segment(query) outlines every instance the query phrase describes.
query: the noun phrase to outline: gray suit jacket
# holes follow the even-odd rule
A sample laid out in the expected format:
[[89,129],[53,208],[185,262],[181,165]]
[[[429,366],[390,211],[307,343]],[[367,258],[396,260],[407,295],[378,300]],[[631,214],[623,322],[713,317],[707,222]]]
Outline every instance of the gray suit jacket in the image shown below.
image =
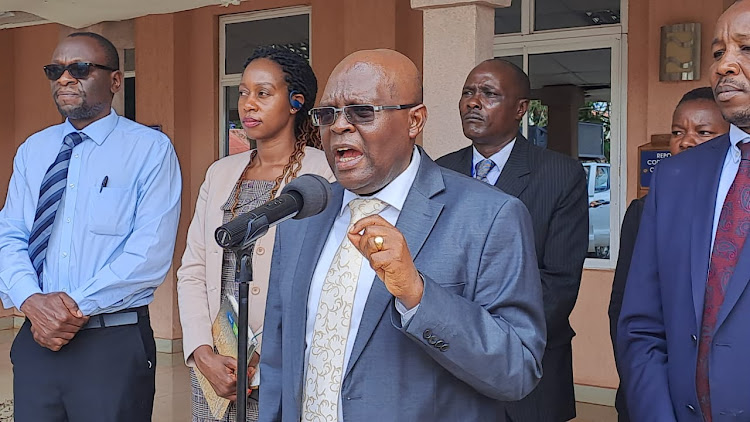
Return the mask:
[[[531,219],[523,204],[512,196],[454,172],[439,167],[422,151],[422,163],[396,225],[405,236],[416,266],[425,278],[424,294],[418,311],[408,325],[403,328],[392,297],[380,279],[374,280],[342,385],[343,414],[346,421],[473,421],[504,420],[500,400],[518,400],[533,390],[541,376],[541,361],[546,337],[541,288],[535,255]],[[271,272],[264,330],[264,348],[261,362],[260,421],[299,421],[304,373],[305,333],[308,293],[315,266],[342,202],[343,188],[336,182],[331,203],[320,215],[303,220],[289,220],[278,227]]]
[[[588,247],[588,200],[585,172],[580,162],[572,158],[534,145],[519,134],[506,164],[495,186],[520,199],[526,206],[532,218],[536,250],[543,290],[543,296],[548,337],[543,362],[544,376],[535,390],[522,401],[508,404],[507,411],[512,421],[533,422],[567,421],[576,417],[572,361],[572,339],[575,334],[569,323],[569,317],[575,305],[580,285],[583,266]],[[471,176],[473,148],[467,147],[436,160],[439,165]]]

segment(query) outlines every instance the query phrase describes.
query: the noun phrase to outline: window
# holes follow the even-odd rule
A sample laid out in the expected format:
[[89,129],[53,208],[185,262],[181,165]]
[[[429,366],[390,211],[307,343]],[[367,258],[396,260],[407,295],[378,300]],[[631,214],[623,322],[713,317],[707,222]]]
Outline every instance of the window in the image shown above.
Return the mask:
[[495,34],[504,34],[521,33],[521,22],[522,18],[521,13],[521,0],[513,0],[510,7],[495,9]]
[[[496,9],[494,51],[496,57],[501,57],[519,66],[529,75],[532,87],[529,111],[523,122],[522,132],[533,144],[569,155],[579,160],[586,173],[589,208],[589,238],[587,268],[613,268],[616,262],[620,219],[624,212],[625,194],[621,176],[625,174],[625,73],[626,39],[619,13],[626,9],[619,0],[514,0],[510,9]],[[594,19],[586,13],[593,10],[608,10],[612,12],[609,19]],[[512,30],[511,22],[520,22],[520,30]],[[498,27],[504,23],[505,29]]]
[[223,16],[220,19],[220,111],[220,157],[248,150],[254,142],[246,137],[239,118],[238,107],[239,92],[238,88],[246,60],[257,47],[274,44],[287,46],[310,59],[310,7],[295,7]]
[[534,32],[564,29],[609,26],[621,25],[621,10],[625,10],[622,0],[513,0],[508,8],[499,8],[495,10],[495,34],[529,34]]
[[536,31],[568,28],[620,24],[620,0],[534,0],[534,27]]

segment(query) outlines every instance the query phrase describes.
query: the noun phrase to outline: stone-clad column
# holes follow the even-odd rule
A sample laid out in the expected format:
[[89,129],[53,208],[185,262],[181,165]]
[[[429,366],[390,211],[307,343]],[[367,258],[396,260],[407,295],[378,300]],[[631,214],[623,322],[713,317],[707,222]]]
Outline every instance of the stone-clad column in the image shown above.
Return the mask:
[[424,101],[428,109],[428,118],[423,138],[423,145],[430,156],[434,159],[470,144],[469,140],[463,136],[458,108],[458,104],[463,84],[470,70],[480,62],[493,57],[494,15],[494,8],[510,6],[512,0],[411,0],[412,9],[423,10],[424,44],[423,59],[424,91]]

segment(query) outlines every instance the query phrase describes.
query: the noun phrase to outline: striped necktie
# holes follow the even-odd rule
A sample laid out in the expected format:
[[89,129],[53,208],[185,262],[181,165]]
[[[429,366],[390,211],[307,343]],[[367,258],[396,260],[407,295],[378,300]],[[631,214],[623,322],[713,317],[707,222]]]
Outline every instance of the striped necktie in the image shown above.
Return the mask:
[[476,164],[476,177],[477,179],[486,183],[491,184],[487,177],[490,171],[495,167],[495,163],[490,159],[484,159]]
[[38,276],[40,289],[43,285],[41,276],[48,244],[57,210],[66,187],[68,167],[73,148],[82,142],[87,135],[73,132],[65,136],[61,149],[54,162],[48,169],[42,182],[34,221],[29,239],[29,256]]

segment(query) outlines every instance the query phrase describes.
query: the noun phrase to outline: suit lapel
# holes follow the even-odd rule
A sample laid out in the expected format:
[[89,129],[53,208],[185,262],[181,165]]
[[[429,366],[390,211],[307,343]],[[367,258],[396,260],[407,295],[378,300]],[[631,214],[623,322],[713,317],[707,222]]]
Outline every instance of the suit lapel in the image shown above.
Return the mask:
[[304,369],[305,345],[307,317],[307,305],[311,281],[317,264],[334,222],[340,211],[343,197],[343,188],[336,182],[332,187],[333,194],[330,203],[320,216],[304,220],[306,222],[303,240],[299,245],[300,250],[299,257],[293,279],[289,312],[289,319],[284,321],[294,325],[289,329],[292,334],[288,337],[294,360],[291,364],[292,373],[300,374],[294,386],[295,390],[293,397],[301,397]]
[[691,242],[691,271],[692,291],[697,325],[698,329],[702,323],[702,318],[706,284],[708,273],[711,251],[712,230],[714,217],[715,205],[719,182],[726,153],[729,147],[729,139],[726,134],[721,141],[717,142],[705,151],[706,156],[702,157],[701,163],[712,163],[712,165],[703,167],[704,173],[696,177],[694,209]]
[[529,164],[529,152],[530,144],[520,133],[517,138],[507,162],[504,167],[495,185],[496,187],[513,196],[519,197],[526,188],[529,182],[530,167]]
[[[250,158],[250,152],[246,152],[229,158],[235,161],[230,165],[222,167],[224,169],[221,173],[217,173],[212,184],[216,186],[211,187],[214,191],[211,197],[207,199],[206,208],[207,206],[205,227],[220,227],[223,223],[224,213],[222,209],[240,178]],[[211,256],[211,251],[220,251],[221,249],[215,241],[208,241],[209,247],[209,252],[206,256]]]
[[470,177],[472,176],[473,158],[473,150],[471,146],[469,146],[461,150],[457,156],[457,160],[455,162],[454,170],[460,172],[460,173]]
[[[443,178],[438,166],[420,148],[421,164],[414,182],[410,190],[398,219],[396,226],[405,238],[413,260],[415,260],[436,222],[443,208],[443,204],[430,200],[434,195],[444,190]],[[383,316],[393,297],[380,279],[376,277],[369,294],[344,378],[346,378],[361,354]]]
[[732,276],[729,281],[725,295],[724,301],[718,313],[717,320],[716,329],[718,329],[726,319],[733,308],[745,290],[750,280],[750,243],[746,240],[739,257]]

